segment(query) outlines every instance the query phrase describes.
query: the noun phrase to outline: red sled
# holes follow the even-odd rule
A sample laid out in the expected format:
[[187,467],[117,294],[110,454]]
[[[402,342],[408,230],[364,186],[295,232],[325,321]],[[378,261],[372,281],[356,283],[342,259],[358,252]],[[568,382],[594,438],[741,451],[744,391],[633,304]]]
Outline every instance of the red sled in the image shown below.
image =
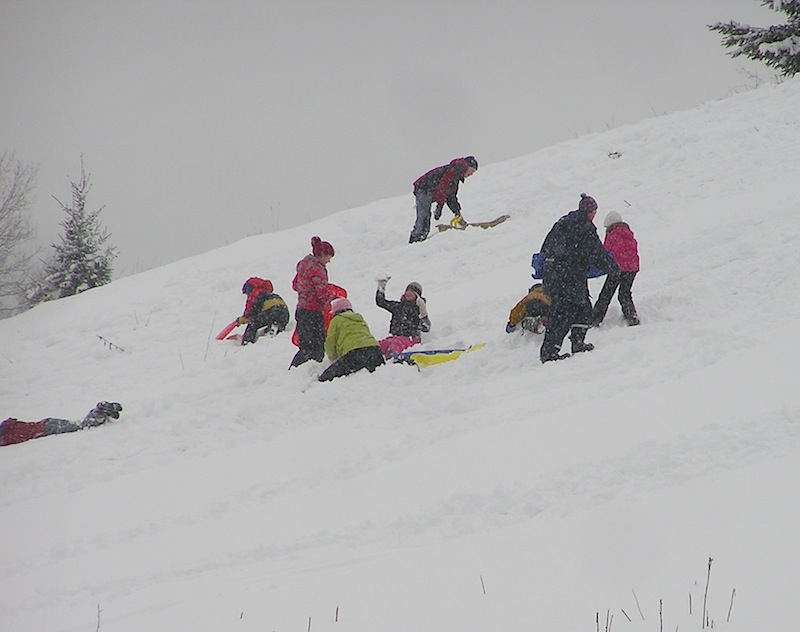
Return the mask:
[[221,331],[216,335],[216,340],[223,340],[239,325],[238,318],[229,324]]
[[[329,291],[332,293],[334,298],[347,298],[347,291],[343,288],[337,285],[329,283],[327,286]],[[325,331],[327,332],[328,327],[333,317],[330,311],[330,302],[325,308],[323,315]],[[292,335],[291,341],[295,346],[299,347],[299,335],[296,327]]]

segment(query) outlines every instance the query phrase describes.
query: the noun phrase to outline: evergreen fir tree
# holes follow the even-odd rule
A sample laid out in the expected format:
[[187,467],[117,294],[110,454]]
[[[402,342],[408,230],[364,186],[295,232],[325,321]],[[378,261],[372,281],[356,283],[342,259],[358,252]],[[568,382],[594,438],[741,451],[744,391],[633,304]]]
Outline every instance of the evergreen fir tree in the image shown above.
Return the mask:
[[41,275],[31,285],[28,292],[28,299],[31,305],[50,300],[71,296],[92,288],[107,284],[112,280],[112,263],[116,255],[116,248],[104,244],[109,236],[100,225],[99,214],[104,207],[90,213],[86,212],[86,199],[91,186],[82,164],[80,181],[76,183],[70,180],[72,191],[72,205],[68,207],[54,197],[68,216],[61,224],[64,230],[60,244],[51,244],[55,251],[53,258],[47,263]]
[[754,60],[761,61],[780,71],[782,75],[790,77],[800,71],[800,0],[761,0],[761,4],[773,10],[785,13],[789,23],[762,28],[741,24],[734,21],[710,25],[709,29],[723,34],[723,45],[734,50],[729,54],[733,57],[744,55]]

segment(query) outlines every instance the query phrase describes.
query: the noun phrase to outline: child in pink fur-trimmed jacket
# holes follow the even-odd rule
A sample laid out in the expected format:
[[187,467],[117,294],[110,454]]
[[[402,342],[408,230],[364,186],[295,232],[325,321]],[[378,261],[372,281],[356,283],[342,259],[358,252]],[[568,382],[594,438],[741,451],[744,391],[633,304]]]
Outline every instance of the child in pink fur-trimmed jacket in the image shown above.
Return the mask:
[[603,222],[606,232],[603,246],[613,254],[620,271],[616,274],[609,274],[594,306],[592,326],[598,326],[602,323],[616,290],[623,315],[629,326],[639,325],[640,321],[632,297],[632,285],[640,267],[638,244],[633,232],[617,211],[610,211]]

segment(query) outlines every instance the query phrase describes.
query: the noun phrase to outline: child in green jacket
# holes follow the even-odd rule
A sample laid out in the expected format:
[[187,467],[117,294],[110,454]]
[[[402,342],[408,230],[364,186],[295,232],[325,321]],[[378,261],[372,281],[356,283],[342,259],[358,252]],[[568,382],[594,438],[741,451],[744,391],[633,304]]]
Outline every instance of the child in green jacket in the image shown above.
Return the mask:
[[319,382],[329,381],[337,377],[345,376],[365,368],[371,372],[384,363],[384,357],[377,341],[372,335],[362,316],[352,311],[352,303],[346,298],[336,298],[331,303],[331,312],[334,316],[329,325],[325,342],[325,350],[332,363],[318,378]]

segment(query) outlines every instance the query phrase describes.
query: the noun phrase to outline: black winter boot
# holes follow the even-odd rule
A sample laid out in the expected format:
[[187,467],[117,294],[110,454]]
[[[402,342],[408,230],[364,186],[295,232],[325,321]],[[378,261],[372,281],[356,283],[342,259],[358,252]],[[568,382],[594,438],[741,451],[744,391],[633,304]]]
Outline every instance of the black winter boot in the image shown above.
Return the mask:
[[591,351],[595,348],[593,344],[584,342],[588,326],[574,326],[571,331],[570,338],[572,346],[571,349],[573,354],[578,353]]
[[543,363],[565,359],[570,357],[570,354],[566,353],[563,354],[557,353],[555,355],[547,356],[540,356],[541,363]]
[[623,315],[626,321],[629,326],[636,326],[640,324],[640,322],[636,310],[632,307],[623,310]]

